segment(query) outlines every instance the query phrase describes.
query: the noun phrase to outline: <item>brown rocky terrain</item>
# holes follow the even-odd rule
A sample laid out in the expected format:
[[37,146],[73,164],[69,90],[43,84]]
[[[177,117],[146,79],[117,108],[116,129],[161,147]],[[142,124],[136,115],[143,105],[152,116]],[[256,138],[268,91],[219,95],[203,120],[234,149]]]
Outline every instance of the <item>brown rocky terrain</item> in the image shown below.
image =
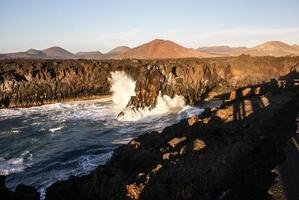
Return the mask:
[[71,99],[78,99],[96,95],[105,95],[110,94],[110,84],[108,80],[112,71],[124,71],[134,80],[136,80],[136,86],[135,90],[136,96],[132,97],[128,105],[136,109],[147,106],[151,108],[154,107],[159,93],[172,97],[175,95],[180,95],[185,97],[187,103],[192,105],[197,103],[204,99],[208,95],[214,95],[218,93],[228,92],[239,87],[260,83],[280,76],[288,73],[292,70],[298,69],[299,65],[299,57],[293,57],[285,58],[241,56],[239,57],[192,59],[148,60],[108,60],[104,61],[82,60],[0,60],[0,108],[11,107],[24,107],[40,105],[48,103],[59,102]]
[[120,55],[120,58],[125,59],[131,58],[142,59],[159,59],[164,58],[162,59],[171,58],[184,58],[205,57],[212,57],[210,54],[203,52],[198,51],[194,49],[188,48],[186,48],[168,40],[166,40],[156,39],[152,41],[134,48]]
[[198,103],[208,96],[214,96],[219,93],[228,92],[239,87],[244,87],[248,85],[261,83],[288,73],[295,69],[299,70],[299,62],[298,58],[251,57],[245,55],[238,57],[215,58],[201,59],[190,59],[171,61],[157,61],[154,63],[149,65],[145,68],[140,69],[140,74],[136,82],[136,86],[135,90],[136,96],[132,97],[128,105],[131,108],[136,109],[146,107],[151,108],[155,106],[159,93],[173,97],[176,95],[180,95],[184,97],[187,104],[192,105]]
[[[275,173],[271,170],[285,159],[284,150],[287,140],[296,133],[296,118],[299,107],[298,86],[294,87],[294,80],[299,78],[298,73],[292,72],[278,81],[271,80],[271,82],[239,89],[232,93],[219,109],[206,110],[202,115],[196,116],[164,129],[161,133],[155,132],[142,135],[117,150],[111,160],[104,166],[99,167],[90,175],[79,178],[74,177],[67,181],[56,183],[48,189],[46,199],[178,199],[267,199],[272,198],[267,189],[273,184]],[[295,199],[296,196],[288,196],[287,199]]]
[[[182,121],[177,124],[167,127],[161,132],[146,133],[133,140],[128,144],[117,149],[106,165],[97,167],[91,174],[81,177],[72,177],[66,181],[58,182],[49,187],[46,193],[46,200],[73,199],[102,199],[196,199],[211,200],[215,199],[226,200],[255,200],[259,199],[263,200],[276,198],[278,194],[273,188],[276,184],[275,179],[277,175],[273,169],[285,160],[284,149],[288,140],[295,135],[297,127],[296,118],[299,107],[299,73],[294,70],[276,80],[272,80],[268,82],[237,89],[230,93],[218,96],[224,103],[218,108],[208,108],[200,115]],[[31,187],[21,186],[14,193],[7,191],[3,183],[3,176],[0,194],[6,199],[38,199],[35,192]],[[287,192],[280,199],[296,200],[296,193]],[[280,184],[283,184],[281,188],[288,188],[288,182],[287,177],[283,177]]]

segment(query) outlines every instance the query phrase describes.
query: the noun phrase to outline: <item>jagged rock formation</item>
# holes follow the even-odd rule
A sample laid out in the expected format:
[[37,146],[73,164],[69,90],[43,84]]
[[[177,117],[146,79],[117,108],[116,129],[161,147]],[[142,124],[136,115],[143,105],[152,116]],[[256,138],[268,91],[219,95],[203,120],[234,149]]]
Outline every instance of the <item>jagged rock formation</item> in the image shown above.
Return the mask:
[[0,62],[0,67],[1,71],[0,76],[0,108],[9,107],[24,107],[42,105],[48,103],[59,102],[71,99],[77,99],[89,97],[96,95],[106,95],[110,93],[110,84],[108,80],[110,76],[110,71],[115,70],[125,71],[129,74],[133,75],[137,74],[137,69],[133,67],[127,67],[117,62],[105,62],[85,60],[84,61],[70,60],[8,60]]
[[289,58],[257,57],[244,56],[238,57],[217,58],[201,59],[190,59],[171,61],[156,61],[148,64],[146,69],[142,68],[138,79],[137,79],[135,91],[136,96],[132,97],[128,105],[131,108],[136,109],[146,107],[151,108],[155,106],[159,92],[163,95],[167,95],[171,97],[178,95],[184,96],[187,104],[192,105],[197,103],[202,100],[207,96],[214,96],[219,93],[228,92],[239,87],[244,87],[248,85],[261,83],[288,73],[293,70],[299,71],[299,58]]
[[[90,174],[82,177],[72,177],[66,181],[58,182],[48,188],[46,195],[46,200],[73,199],[102,199],[200,199],[207,200],[218,199],[235,200],[242,199],[247,200],[271,198],[267,192],[274,179],[273,169],[285,159],[283,149],[287,140],[296,133],[296,116],[299,109],[299,74],[294,70],[277,80],[271,80],[270,82],[239,89],[228,94],[219,96],[224,101],[220,108],[207,109],[200,116],[196,116],[166,128],[161,132],[146,133],[142,135],[116,150],[110,161],[104,166],[100,166]],[[9,199],[37,199],[36,192],[30,187],[22,186],[14,192],[9,192],[4,185],[4,180],[2,176],[0,187],[0,196]],[[159,71],[153,71],[153,75]],[[159,74],[154,76],[161,77]]]
[[[81,177],[72,177],[68,180],[56,183],[47,190],[46,199],[50,200],[69,199],[164,199],[201,199],[206,200],[215,199],[238,200],[269,199],[271,195],[266,192],[274,181],[274,175],[272,169],[284,160],[284,154],[283,149],[287,140],[296,133],[296,116],[299,109],[299,95],[298,85],[295,87],[293,80],[298,80],[298,73],[292,72],[278,81],[272,81],[268,83],[239,89],[232,94],[230,99],[225,100],[220,109],[208,109],[202,114],[166,128],[161,133],[153,132],[142,135],[116,150],[110,161],[104,166],[100,166],[89,175]],[[251,93],[247,91],[259,91]]]
[[135,95],[127,105],[136,109],[144,107],[154,108],[159,93],[172,97],[175,95],[180,95],[185,97],[187,104],[194,104],[199,102],[209,94],[214,94],[228,92],[236,88],[259,83],[281,76],[299,68],[299,57],[293,57],[285,58],[241,56],[239,57],[196,59],[149,60],[109,60],[103,61],[81,60],[6,60],[0,61],[0,108],[11,107],[23,107],[41,105],[47,103],[59,102],[71,99],[77,99],[99,95],[105,95],[110,94],[110,84],[108,80],[111,71],[124,71],[136,81]]

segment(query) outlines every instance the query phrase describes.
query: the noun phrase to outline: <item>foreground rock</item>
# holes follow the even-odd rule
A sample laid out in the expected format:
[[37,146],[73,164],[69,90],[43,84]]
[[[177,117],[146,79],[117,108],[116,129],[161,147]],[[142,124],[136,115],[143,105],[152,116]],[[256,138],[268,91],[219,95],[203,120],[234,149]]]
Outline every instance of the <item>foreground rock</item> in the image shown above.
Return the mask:
[[225,92],[229,92],[240,87],[261,83],[286,74],[293,70],[299,70],[299,57],[288,57],[282,58],[241,56],[239,57],[215,58],[201,59],[179,59],[157,60],[109,60],[103,61],[81,60],[4,60],[0,61],[0,108],[15,107],[25,107],[85,98],[92,98],[95,96],[110,94],[110,90],[111,86],[109,80],[111,71],[123,71],[136,82],[135,95],[128,103],[128,107],[135,109],[147,107],[150,109],[156,106],[158,94],[172,96],[178,95],[182,96],[186,99],[186,103],[191,105],[199,102],[208,96],[214,96]]
[[8,190],[5,186],[5,177],[0,175],[0,199],[7,200],[38,200],[40,199],[40,195],[33,186],[19,185],[17,187],[15,191],[13,192]]
[[[128,144],[117,149],[109,162],[104,166],[100,166],[89,175],[81,177],[73,177],[66,181],[56,183],[47,190],[46,199],[50,200],[71,199],[186,199],[270,199],[270,194],[266,193],[274,180],[272,169],[284,160],[284,149],[287,140],[296,133],[296,116],[299,109],[299,92],[298,87],[294,87],[294,80],[299,78],[298,73],[293,72],[286,76],[280,81],[273,81],[269,83],[250,87],[253,91],[257,86],[263,89],[260,94],[240,96],[234,99],[225,101],[219,109],[206,110],[202,115],[193,117],[166,128],[161,133],[155,132],[144,134],[133,140]],[[238,89],[246,94],[248,89]],[[279,82],[285,83],[279,86]]]
[[[116,150],[113,156],[108,163],[95,169],[91,174],[81,177],[72,177],[66,181],[58,182],[49,187],[46,193],[46,199],[50,200],[103,199],[207,199],[233,200],[242,199],[271,199],[271,195],[267,191],[273,183],[275,176],[272,169],[284,161],[285,156],[283,151],[287,141],[295,134],[297,128],[296,123],[296,116],[299,109],[299,90],[298,86],[299,74],[294,71],[278,80],[273,80],[267,83],[239,89],[231,94],[231,99],[223,99],[223,105],[219,108],[206,109],[200,116],[196,116],[166,128],[161,132],[153,132],[142,135]],[[37,193],[29,187],[21,186],[26,188],[21,193],[17,189],[15,193],[6,190],[2,177],[0,187],[0,196],[9,199],[18,199],[20,194],[24,200],[29,199],[35,199]],[[252,93],[248,91],[260,91],[257,93]]]

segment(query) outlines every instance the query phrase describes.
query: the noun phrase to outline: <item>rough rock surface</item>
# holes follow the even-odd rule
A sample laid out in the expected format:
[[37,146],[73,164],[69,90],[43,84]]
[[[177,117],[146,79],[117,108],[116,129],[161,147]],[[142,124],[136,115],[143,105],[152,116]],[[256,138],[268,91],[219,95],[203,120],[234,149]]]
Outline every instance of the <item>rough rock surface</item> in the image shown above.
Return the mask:
[[111,71],[124,71],[135,80],[138,73],[139,64],[131,65],[133,61],[123,62],[114,61],[108,62],[85,60],[22,60],[5,60],[0,62],[0,108],[11,107],[24,107],[40,105],[48,103],[59,102],[71,99],[77,99],[89,97],[96,95],[105,95],[110,94],[110,83],[108,80]]
[[81,60],[4,60],[0,61],[0,108],[13,107],[24,107],[40,105],[48,103],[59,102],[71,99],[77,99],[89,97],[96,95],[105,95],[110,94],[110,84],[108,80],[110,76],[110,71],[125,71],[132,79],[136,80],[136,96],[132,97],[128,105],[136,109],[143,107],[154,108],[159,94],[171,96],[178,95],[184,96],[187,104],[193,104],[197,103],[209,95],[211,96],[249,85],[261,83],[288,73],[292,70],[299,69],[299,57],[288,57],[282,58],[241,56],[237,57],[197,59],[144,60],[109,60],[103,61]]
[[[266,84],[251,86],[252,90],[257,87],[263,88],[261,94],[257,95],[239,96],[232,100],[225,101],[219,109],[207,110],[199,116],[181,122],[166,128],[161,132],[153,132],[142,135],[116,150],[110,161],[104,166],[100,166],[89,175],[81,177],[72,177],[67,181],[57,182],[47,190],[46,199],[50,200],[69,199],[164,199],[230,199],[234,200],[241,199],[270,199],[271,195],[267,192],[274,180],[275,173],[271,170],[284,161],[284,149],[287,140],[296,133],[296,118],[299,107],[299,88],[294,86],[293,80],[299,79],[298,73],[293,72],[277,81],[273,81]],[[245,89],[239,89],[241,95]]]
[[[207,109],[200,115],[184,120],[177,124],[167,127],[161,132],[146,133],[133,140],[128,144],[117,149],[106,165],[97,167],[91,174],[81,177],[72,177],[66,181],[58,182],[49,187],[46,193],[46,200],[73,199],[99,199],[103,200],[108,199],[200,199],[243,200],[271,199],[271,195],[267,192],[274,180],[275,173],[271,170],[284,161],[284,149],[287,140],[296,133],[296,118],[299,107],[299,89],[294,82],[298,82],[299,76],[297,72],[293,71],[277,80],[262,84],[250,86],[250,92],[260,88],[260,94],[248,93],[249,87],[237,89],[234,99],[224,99],[221,107],[217,109]],[[11,199],[18,199],[17,192],[8,192],[4,185],[4,181],[1,178],[0,195],[6,195]],[[23,199],[33,199],[35,192],[25,188],[22,194]]]

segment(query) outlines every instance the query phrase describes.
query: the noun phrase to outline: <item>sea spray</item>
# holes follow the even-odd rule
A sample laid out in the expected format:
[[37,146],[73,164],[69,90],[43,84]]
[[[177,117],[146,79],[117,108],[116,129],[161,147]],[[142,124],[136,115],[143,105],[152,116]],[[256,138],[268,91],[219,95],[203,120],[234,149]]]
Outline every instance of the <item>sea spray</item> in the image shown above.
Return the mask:
[[118,120],[123,121],[136,121],[145,117],[156,115],[159,115],[167,113],[177,113],[181,111],[185,106],[185,100],[183,96],[176,95],[172,98],[166,95],[163,95],[159,94],[156,105],[152,110],[147,107],[140,109],[136,109],[129,107],[125,108],[121,115],[118,116]]
[[135,81],[128,77],[126,73],[122,71],[111,72],[111,79],[108,80],[111,82],[111,90],[113,94],[112,99],[117,106],[122,111],[120,115],[116,118],[121,121],[135,121],[148,116],[165,114],[166,113],[174,113],[179,112],[186,106],[184,96],[176,95],[172,98],[166,95],[162,95],[159,93],[155,107],[151,109],[147,107],[136,109],[132,107],[126,107],[132,96],[135,96]]
[[127,75],[124,71],[114,71],[116,72],[111,72],[111,77],[109,80],[112,86],[111,85],[111,89],[110,89],[113,94],[112,99],[115,104],[122,109],[124,109],[128,103],[131,98],[131,96],[135,96],[135,81],[134,81],[130,78]]

